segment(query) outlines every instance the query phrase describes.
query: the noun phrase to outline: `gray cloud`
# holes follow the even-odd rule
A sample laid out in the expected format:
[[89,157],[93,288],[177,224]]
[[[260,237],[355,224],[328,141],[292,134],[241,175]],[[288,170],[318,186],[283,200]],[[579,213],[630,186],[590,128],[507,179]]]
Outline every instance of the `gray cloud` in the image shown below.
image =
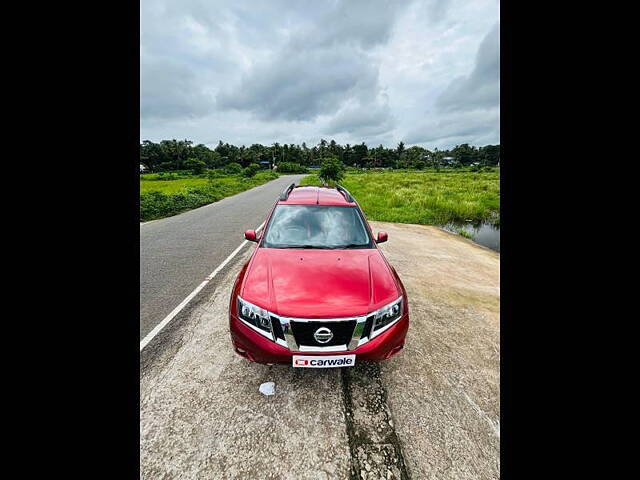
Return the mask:
[[499,20],[499,4],[494,0],[329,0],[306,1],[274,0],[263,2],[244,0],[141,0],[140,93],[141,139],[189,138],[197,142],[215,142],[219,139],[238,144],[288,142],[312,144],[329,135],[342,143],[397,144],[401,139],[407,143],[432,143],[441,146],[450,142],[499,141],[499,27],[491,28]]
[[294,42],[295,46],[305,46],[312,47],[332,45],[355,45],[364,49],[370,48],[387,42],[394,25],[395,16],[410,2],[407,0],[350,0],[335,3],[336,7],[330,9],[319,18],[304,35],[300,35]]
[[498,23],[488,32],[479,45],[473,69],[469,75],[455,77],[435,101],[435,109],[429,112],[426,117],[407,133],[406,140],[408,144],[429,143],[440,145],[451,145],[457,143],[479,144],[483,142],[498,143],[500,136],[500,75],[499,50],[500,40]]
[[432,23],[436,23],[446,18],[446,14],[451,4],[451,0],[435,0],[430,3],[428,9],[429,15],[429,19]]
[[370,101],[376,98],[380,90],[377,65],[370,55],[370,49],[388,41],[394,23],[393,18],[407,1],[365,0],[352,0],[337,3],[335,8],[330,8],[318,16],[317,21],[293,32],[289,40],[277,55],[255,65],[243,78],[240,84],[218,94],[218,104],[220,108],[243,110],[254,113],[261,119],[275,118],[293,121],[312,120],[319,115],[335,112],[350,99],[356,98],[361,101]]
[[235,88],[218,96],[218,105],[222,108],[231,108],[254,112],[264,119],[273,118],[289,120],[311,120],[320,114],[336,111],[343,102],[353,96],[370,97],[377,86],[377,69],[351,49],[336,49],[332,48],[306,52],[280,58],[273,64],[266,62],[260,65]]
[[464,143],[477,144],[482,139],[491,138],[488,143],[495,143],[499,136],[500,127],[499,122],[499,107],[488,110],[460,111],[441,117],[433,116],[422,122],[418,128],[409,132],[405,139],[407,144],[429,143],[435,146],[452,145],[456,143]]
[[324,131],[328,134],[348,133],[357,136],[371,137],[380,135],[390,131],[394,126],[393,116],[387,102],[379,105],[373,104],[360,105],[362,104],[350,105],[337,113],[331,120]]
[[500,66],[499,59],[500,45],[499,24],[496,24],[483,40],[479,47],[474,68],[470,75],[454,79],[445,91],[439,97],[435,105],[443,111],[471,110],[477,108],[490,108],[500,104]]
[[165,119],[185,117],[199,117],[211,112],[214,106],[214,100],[198,81],[198,77],[191,69],[169,62],[156,63],[150,62],[145,62],[141,71],[141,84],[146,86],[140,90],[140,114],[142,119]]

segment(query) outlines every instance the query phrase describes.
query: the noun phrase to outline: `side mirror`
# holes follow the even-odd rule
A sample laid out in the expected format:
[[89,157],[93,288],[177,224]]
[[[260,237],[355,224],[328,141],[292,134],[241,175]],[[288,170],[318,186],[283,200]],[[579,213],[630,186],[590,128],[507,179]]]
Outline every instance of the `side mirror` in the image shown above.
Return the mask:
[[388,234],[385,232],[378,232],[376,243],[382,243],[387,241],[388,239]]
[[257,237],[255,230],[246,230],[244,235],[246,240],[254,242],[258,242]]

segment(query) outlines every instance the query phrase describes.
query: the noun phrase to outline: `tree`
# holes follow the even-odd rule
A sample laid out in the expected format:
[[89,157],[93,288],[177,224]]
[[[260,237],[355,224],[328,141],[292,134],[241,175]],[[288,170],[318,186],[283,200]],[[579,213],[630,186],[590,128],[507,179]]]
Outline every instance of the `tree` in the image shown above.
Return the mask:
[[199,144],[191,148],[191,157],[202,161],[206,163],[207,168],[217,168],[221,166],[221,156],[216,151],[209,149],[205,144]]
[[436,172],[440,170],[441,163],[443,156],[444,156],[442,152],[437,149],[436,147],[432,154],[432,163],[435,168]]
[[481,153],[481,163],[486,166],[495,166],[499,163],[500,155],[500,145],[488,145],[479,149]]
[[[500,145],[489,145],[478,147],[467,144],[458,145],[451,149],[430,151],[420,146],[406,148],[402,140],[396,147],[388,148],[382,145],[370,148],[363,142],[353,145],[348,144],[342,145],[333,140],[321,139],[317,145],[309,147],[304,142],[300,145],[272,143],[270,147],[255,143],[249,147],[234,145],[220,141],[213,150],[202,144],[194,145],[190,140],[162,140],[158,144],[145,139],[140,145],[140,163],[145,165],[153,172],[173,171],[193,167],[187,159],[194,159],[204,162],[209,169],[220,169],[231,163],[239,164],[241,173],[242,168],[267,160],[279,164],[284,162],[306,166],[319,164],[325,159],[331,157],[336,158],[343,166],[399,168],[423,168],[427,165],[437,168],[451,166],[467,166],[477,162],[484,166],[498,166],[500,158]],[[455,157],[455,162],[443,161],[447,157]],[[234,172],[236,167],[230,167]]]
[[162,150],[159,144],[152,142],[148,140],[144,140],[140,146],[140,162],[147,166],[151,172],[158,171],[159,165],[165,161]]
[[173,164],[173,170],[179,170],[183,168],[183,162],[187,160],[191,155],[192,142],[186,139],[179,141],[174,139],[172,140],[164,140],[159,143],[162,150],[165,162]]
[[140,162],[148,166],[151,171],[155,171],[176,170],[182,168],[184,162],[188,157],[193,157],[192,152],[191,141],[186,140],[180,141],[174,140],[163,140],[158,144],[145,139],[140,147]]
[[368,146],[363,142],[358,145],[354,145],[352,148],[352,153],[350,156],[350,160],[352,165],[357,165],[362,167],[365,162],[364,160],[368,155]]
[[458,162],[463,166],[467,166],[476,161],[478,156],[478,152],[475,147],[471,146],[468,144],[462,144],[455,147],[451,152]]
[[412,146],[404,151],[400,158],[396,163],[396,168],[408,168],[421,169],[425,168],[426,164],[425,158],[427,154],[427,150],[422,147],[418,146]]
[[194,175],[197,175],[203,173],[206,167],[206,163],[204,161],[194,158],[189,158],[184,162],[183,167],[186,169],[190,169]]
[[333,156],[327,156],[322,159],[321,168],[319,173],[319,177],[322,182],[326,184],[337,183],[341,181],[344,177],[344,166],[341,161],[337,158]]
[[244,167],[247,167],[260,161],[260,155],[256,150],[251,148],[247,149],[242,146],[239,151],[239,155],[238,159],[240,164]]
[[220,156],[223,161],[224,166],[228,163],[237,163],[239,159],[239,154],[240,150],[237,146],[224,143],[220,140],[215,150]]

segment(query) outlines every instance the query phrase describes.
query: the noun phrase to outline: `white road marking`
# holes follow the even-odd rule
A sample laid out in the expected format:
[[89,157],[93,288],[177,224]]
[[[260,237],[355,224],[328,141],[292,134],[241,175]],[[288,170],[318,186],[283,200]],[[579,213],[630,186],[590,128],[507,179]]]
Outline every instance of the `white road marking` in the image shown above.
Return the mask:
[[[149,343],[174,317],[200,292],[238,253],[249,241],[245,240],[210,274],[205,279],[198,287],[194,290],[157,325],[152,331],[148,333],[140,343],[140,353]],[[264,227],[265,222],[264,222],[254,230],[258,232]]]

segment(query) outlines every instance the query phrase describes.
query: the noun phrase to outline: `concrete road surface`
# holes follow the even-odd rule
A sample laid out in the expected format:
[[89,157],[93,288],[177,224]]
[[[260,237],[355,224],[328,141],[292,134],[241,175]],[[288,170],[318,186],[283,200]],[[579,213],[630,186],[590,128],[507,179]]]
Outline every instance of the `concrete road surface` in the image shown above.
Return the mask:
[[261,224],[283,189],[292,182],[298,184],[303,175],[283,175],[278,179],[214,203],[175,216],[140,224],[140,336],[141,340],[178,305],[239,245],[244,241],[243,232],[248,229],[256,228]]
[[[404,282],[408,293],[411,321],[405,349],[388,361],[374,364],[356,363],[356,367],[340,369],[294,369],[288,366],[269,366],[250,363],[233,352],[229,338],[227,310],[232,282],[254,247],[244,249],[221,275],[218,283],[202,291],[203,300],[180,317],[181,328],[163,337],[162,342],[141,355],[140,403],[140,466],[142,479],[394,479],[496,479],[500,478],[499,329],[499,254],[461,237],[434,227],[371,222],[374,231],[388,231],[390,240],[380,246]],[[275,395],[265,396],[258,391],[263,382],[275,382]]]

